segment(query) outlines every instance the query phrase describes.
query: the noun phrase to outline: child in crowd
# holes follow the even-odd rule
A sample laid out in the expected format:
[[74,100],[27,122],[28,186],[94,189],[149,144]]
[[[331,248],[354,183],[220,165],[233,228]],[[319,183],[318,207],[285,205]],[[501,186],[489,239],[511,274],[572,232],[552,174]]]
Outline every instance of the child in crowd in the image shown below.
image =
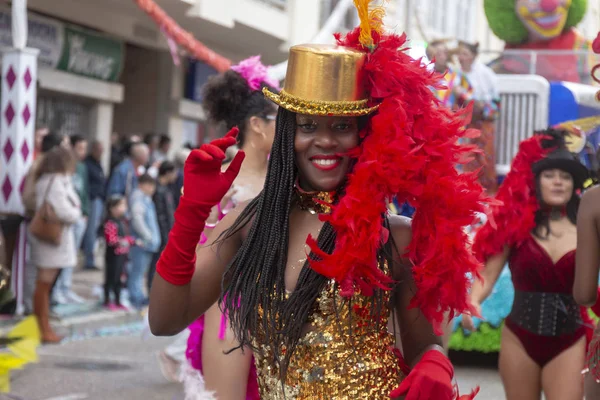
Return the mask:
[[149,174],[145,174],[138,178],[138,188],[134,190],[131,196],[131,204],[132,226],[134,235],[139,241],[139,245],[131,249],[131,267],[128,277],[128,289],[130,300],[133,306],[139,309],[148,304],[148,301],[143,292],[143,280],[151,262],[153,254],[159,249],[161,242],[160,232],[158,222],[155,205],[152,199],[156,189],[156,181]]
[[[135,239],[131,236],[127,236],[127,223],[125,217],[127,210],[127,203],[125,199],[122,195],[114,195],[109,197],[106,203],[106,218],[102,228],[106,243],[105,258],[104,306],[112,310],[123,309],[120,299],[121,283],[121,277],[130,249],[135,243]],[[114,303],[110,303],[110,295],[111,291],[114,295]]]

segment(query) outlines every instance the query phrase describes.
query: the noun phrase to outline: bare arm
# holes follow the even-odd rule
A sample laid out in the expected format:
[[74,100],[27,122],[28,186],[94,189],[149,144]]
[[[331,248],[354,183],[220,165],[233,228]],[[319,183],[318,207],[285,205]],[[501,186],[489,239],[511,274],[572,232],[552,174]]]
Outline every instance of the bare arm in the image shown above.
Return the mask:
[[[481,274],[482,279],[474,279],[471,290],[470,298],[472,305],[477,312],[480,312],[482,302],[490,295],[497,280],[509,256],[510,252],[509,247],[505,246],[503,252],[489,258]],[[463,313],[462,326],[468,330],[475,331],[476,329],[471,316]]]
[[[227,266],[242,245],[243,239],[243,230],[240,230],[223,242],[206,246],[198,246],[196,253],[196,262],[195,271],[192,280],[189,284],[181,286],[170,284],[157,274],[154,279],[151,291],[149,313],[149,321],[152,332],[156,335],[168,336],[179,333],[197,318],[205,312],[218,300],[221,290],[221,281]],[[239,206],[224,217],[211,233],[211,239],[216,238],[230,227],[247,204]]]
[[577,222],[577,244],[575,277],[573,293],[575,299],[580,305],[593,306],[597,299],[598,280],[600,264],[600,234],[599,230],[600,220],[600,186],[589,190],[584,194],[578,211]]
[[479,305],[490,295],[494,286],[508,259],[510,249],[506,246],[503,252],[493,256],[488,259],[482,272],[482,280],[476,279],[474,280],[471,291],[471,299],[472,303]]
[[435,335],[433,327],[418,308],[410,308],[410,303],[416,291],[415,283],[412,275],[410,262],[402,256],[411,240],[412,235],[409,218],[393,216],[390,220],[391,233],[395,243],[394,255],[395,261],[392,271],[394,279],[398,282],[394,295],[395,312],[399,323],[404,358],[411,369],[419,361],[424,353],[433,349],[443,352],[441,338]]

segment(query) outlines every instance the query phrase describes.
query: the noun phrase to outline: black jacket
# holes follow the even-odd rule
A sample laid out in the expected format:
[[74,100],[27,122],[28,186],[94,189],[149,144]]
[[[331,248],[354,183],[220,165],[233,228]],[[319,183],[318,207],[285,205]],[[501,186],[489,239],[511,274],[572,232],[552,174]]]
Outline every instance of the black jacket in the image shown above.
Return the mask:
[[161,235],[161,241],[164,246],[167,242],[169,233],[174,223],[175,203],[173,193],[170,187],[158,184],[153,199],[155,204],[156,212],[158,219],[159,228]]
[[105,199],[106,182],[106,178],[104,172],[100,163],[91,156],[89,156],[84,160],[87,168],[89,181],[89,197],[91,201],[97,198]]

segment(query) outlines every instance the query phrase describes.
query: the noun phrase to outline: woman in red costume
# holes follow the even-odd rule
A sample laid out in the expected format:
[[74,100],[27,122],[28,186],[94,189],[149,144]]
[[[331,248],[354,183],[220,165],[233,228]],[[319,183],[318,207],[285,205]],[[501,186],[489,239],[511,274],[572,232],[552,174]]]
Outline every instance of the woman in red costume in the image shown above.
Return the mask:
[[[473,246],[475,255],[486,262],[482,280],[475,280],[471,293],[472,303],[477,310],[490,293],[504,265],[508,261],[515,290],[515,298],[511,312],[506,319],[502,334],[499,367],[507,398],[511,400],[539,399],[542,390],[548,400],[582,400],[583,394],[580,372],[583,368],[586,344],[586,334],[590,334],[592,325],[585,309],[577,305],[572,295],[575,270],[575,252],[577,237],[575,222],[579,203],[578,191],[587,177],[587,170],[566,148],[564,138],[566,132],[549,129],[541,132],[522,142],[511,168],[497,195],[503,204],[493,205],[489,220],[476,235]],[[466,316],[462,324],[469,329],[473,329],[471,317]]]
[[[598,301],[598,284],[600,265],[600,187],[595,187],[585,192],[579,210],[577,223],[578,235],[575,282],[573,290],[574,297],[579,304],[586,306],[591,306],[596,315],[600,315],[600,305]],[[595,400],[600,399],[600,329],[597,327],[589,347],[586,361],[585,398],[589,400]]]
[[[338,36],[338,45],[302,45],[291,48],[284,88],[279,94],[265,89],[264,94],[280,106],[264,190],[252,201],[239,205],[216,226],[207,245],[194,250],[211,208],[221,200],[238,174],[245,153],[239,152],[224,173],[220,168],[227,148],[235,143],[236,130],[192,152],[185,165],[185,187],[167,246],[158,263],[150,301],[149,320],[153,333],[161,335],[177,334],[219,299],[241,348],[253,350],[261,399],[385,399],[394,398],[450,400],[458,397],[453,384],[453,368],[440,345],[441,322],[446,312],[468,312],[466,272],[476,273],[478,264],[465,248],[466,236],[462,227],[471,223],[485,198],[473,174],[458,175],[454,165],[471,150],[457,144],[467,120],[437,105],[429,88],[440,80],[417,61],[398,49],[405,49],[405,38],[382,33],[382,9],[368,10],[368,1],[356,0],[362,26],[344,37]],[[395,195],[419,209],[412,222],[386,213],[388,201]],[[398,318],[404,355],[400,357],[392,333],[387,330],[389,318]]]
[[[243,61],[226,72],[212,77],[203,89],[203,106],[209,117],[213,122],[225,124],[226,128],[239,127],[238,144],[245,156],[240,172],[233,182],[233,193],[229,193],[232,202],[214,208],[205,225],[205,231],[200,244],[204,244],[219,220],[236,205],[255,198],[262,190],[267,172],[267,163],[275,132],[275,121],[277,110],[273,103],[266,99],[262,92],[262,87],[278,88],[278,82],[268,77],[267,69],[260,61],[260,57],[256,56]],[[259,399],[256,381],[256,373],[250,350],[244,352],[239,349],[229,354],[224,354],[230,349],[240,347],[231,330],[227,328],[227,318],[215,303],[206,313],[190,326],[190,333],[186,355],[192,369],[187,369],[184,378],[186,400],[207,399],[212,391],[218,399]],[[230,383],[249,381],[247,386]],[[211,365],[205,369],[201,365]],[[224,171],[229,165],[223,165]]]

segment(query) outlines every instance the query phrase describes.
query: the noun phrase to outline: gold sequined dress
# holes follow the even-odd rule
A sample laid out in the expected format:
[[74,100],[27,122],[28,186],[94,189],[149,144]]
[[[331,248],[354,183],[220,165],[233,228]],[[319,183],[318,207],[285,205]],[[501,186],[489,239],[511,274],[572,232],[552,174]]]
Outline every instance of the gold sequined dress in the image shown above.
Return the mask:
[[342,299],[332,280],[321,293],[309,318],[310,329],[300,340],[291,358],[287,373],[285,384],[281,383],[271,348],[254,339],[255,345],[260,351],[255,353],[258,382],[261,400],[283,400],[334,399],[339,400],[362,399],[376,400],[381,399],[390,399],[389,393],[399,385],[404,376],[399,366],[399,360],[394,351],[395,344],[393,335],[387,329],[389,310],[389,293],[384,294],[384,309],[378,324],[371,310],[373,298],[356,295],[352,298],[351,307]]

